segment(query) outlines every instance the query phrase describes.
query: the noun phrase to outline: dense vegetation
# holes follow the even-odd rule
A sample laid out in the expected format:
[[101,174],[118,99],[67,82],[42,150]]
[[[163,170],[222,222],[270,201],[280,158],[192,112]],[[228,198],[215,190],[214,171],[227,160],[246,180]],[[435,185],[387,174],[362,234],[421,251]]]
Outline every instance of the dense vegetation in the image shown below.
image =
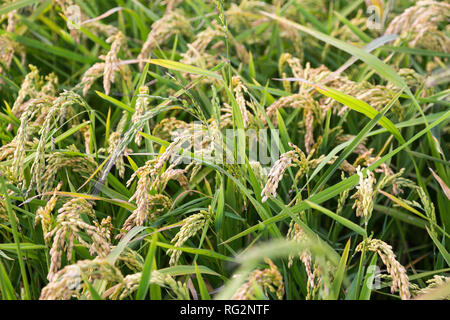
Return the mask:
[[450,297],[450,204],[448,148],[449,118],[448,62],[450,55],[450,4],[445,1],[352,1],[292,0],[262,1],[139,0],[1,0],[0,13],[0,299],[443,299]]

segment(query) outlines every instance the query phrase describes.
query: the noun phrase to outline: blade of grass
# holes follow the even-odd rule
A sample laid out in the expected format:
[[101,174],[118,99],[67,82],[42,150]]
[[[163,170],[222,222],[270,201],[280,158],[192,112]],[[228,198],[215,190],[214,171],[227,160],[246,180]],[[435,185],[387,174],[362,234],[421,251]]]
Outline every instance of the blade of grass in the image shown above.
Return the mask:
[[194,66],[188,65],[178,62],[168,60],[160,59],[151,59],[147,61],[152,64],[167,68],[167,69],[179,71],[194,74],[202,75],[208,77],[214,78],[222,81],[222,77],[218,74],[209,70],[202,69]]
[[358,234],[364,237],[368,236],[367,235],[366,232],[363,228],[351,221],[343,217],[338,215],[327,209],[313,202],[306,200],[305,199],[305,203],[309,205],[310,207],[319,211],[346,227]]
[[0,182],[1,192],[3,195],[10,224],[12,228],[13,237],[17,251],[20,269],[22,277],[22,281],[24,286],[24,292],[26,301],[27,300],[31,299],[29,284],[24,262],[25,258],[22,253],[19,237],[18,229],[17,225],[16,216],[12,210],[11,203],[6,185],[4,178],[1,174],[0,177]]
[[158,233],[156,232],[152,235],[152,239],[148,253],[144,263],[144,267],[143,267],[141,280],[139,284],[138,290],[136,296],[136,300],[144,300],[147,294],[149,287],[152,272],[154,261],[156,250],[156,245],[158,237]]
[[427,231],[430,237],[431,238],[446,262],[449,267],[450,265],[450,255],[448,251],[446,249],[436,237],[434,233],[429,230],[427,226]]
[[11,11],[19,9],[39,2],[43,0],[18,0],[20,1],[15,1],[11,3],[7,3],[4,5],[0,7],[0,16],[1,16],[10,12]]
[[15,294],[14,289],[10,280],[3,264],[1,260],[0,261],[0,289],[4,300],[17,300],[17,298]]
[[343,283],[348,258],[350,249],[351,240],[350,238],[347,242],[347,243],[341,256],[337,270],[335,273],[334,278],[331,289],[330,290],[330,294],[327,298],[327,299],[336,300],[339,298],[339,293],[341,289],[342,281]]
[[195,261],[194,263],[196,274],[197,280],[200,292],[200,294],[202,298],[202,300],[211,300],[211,298],[209,294],[204,281],[197,264]]

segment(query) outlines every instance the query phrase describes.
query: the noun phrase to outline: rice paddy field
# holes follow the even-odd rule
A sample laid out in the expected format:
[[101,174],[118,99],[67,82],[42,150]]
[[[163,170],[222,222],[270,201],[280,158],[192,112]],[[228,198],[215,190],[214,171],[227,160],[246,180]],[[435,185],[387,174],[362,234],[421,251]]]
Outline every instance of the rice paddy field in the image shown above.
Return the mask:
[[450,5],[449,1],[367,0],[346,1],[300,0],[250,1],[196,0],[0,0],[0,299],[5,300],[253,300],[397,300],[450,298],[450,268],[449,109]]

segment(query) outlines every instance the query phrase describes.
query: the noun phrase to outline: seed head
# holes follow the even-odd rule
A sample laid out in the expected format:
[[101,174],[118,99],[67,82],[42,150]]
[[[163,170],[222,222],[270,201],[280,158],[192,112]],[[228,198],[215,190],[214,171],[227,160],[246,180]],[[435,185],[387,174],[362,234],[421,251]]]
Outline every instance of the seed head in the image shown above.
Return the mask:
[[409,279],[407,275],[406,270],[396,259],[396,256],[392,250],[392,247],[386,243],[378,239],[372,239],[370,238],[365,241],[360,243],[356,248],[356,252],[367,250],[375,252],[378,254],[387,268],[388,273],[392,276],[392,281],[391,292],[393,293],[399,291],[401,299],[408,300],[411,296],[409,289]]
[[249,121],[249,117],[248,112],[246,108],[246,101],[244,97],[244,92],[248,92],[247,88],[246,88],[242,82],[240,77],[235,75],[232,79],[232,83],[234,88],[233,90],[235,94],[235,98],[238,106],[240,110],[243,121],[244,127],[247,128]]
[[[279,160],[278,159],[270,170],[268,175],[268,179],[261,193],[262,202],[266,202],[269,197],[276,197],[276,192],[279,183],[283,176],[283,175],[287,168],[293,165],[293,161],[297,161],[299,156],[297,150],[295,149],[282,154]],[[290,147],[293,147],[292,143]]]
[[[181,247],[187,240],[196,235],[198,231],[202,230],[206,223],[212,216],[210,212],[202,210],[198,213],[190,216],[182,221],[182,226],[179,231],[176,235],[171,241],[172,243],[175,242],[175,247]],[[169,263],[171,266],[176,265],[181,255],[181,251],[173,249],[168,249],[167,253],[170,257],[170,261]]]
[[41,293],[40,300],[68,300],[74,297],[80,298],[81,293],[87,289],[87,285],[83,280],[82,275],[85,275],[88,279],[90,281],[99,279],[114,283],[123,283],[124,281],[123,277],[119,269],[112,265],[105,259],[97,258],[93,260],[81,260],[74,264],[67,266],[58,272],[45,288],[44,287]]
[[232,297],[231,300],[249,300],[255,298],[255,285],[259,286],[265,291],[266,295],[268,291],[276,293],[277,298],[281,300],[284,294],[284,287],[283,278],[281,274],[276,266],[270,259],[266,258],[265,261],[270,267],[263,270],[256,270],[251,273],[247,282],[244,283],[236,292]]
[[360,185],[356,187],[357,191],[351,198],[356,200],[353,206],[354,209],[356,206],[356,217],[363,217],[366,225],[372,214],[373,208],[373,202],[374,192],[373,187],[375,180],[373,173],[367,170],[368,175],[365,179],[360,167],[359,165],[356,170],[360,178],[359,184]]
[[[135,113],[133,114],[132,119],[133,123],[138,123],[140,118],[148,109],[150,101],[149,94],[149,90],[147,86],[143,86],[139,88],[139,95],[136,101]],[[135,141],[138,146],[140,146],[142,141],[142,136],[138,134],[135,138]],[[137,129],[138,131],[142,131],[143,126]]]

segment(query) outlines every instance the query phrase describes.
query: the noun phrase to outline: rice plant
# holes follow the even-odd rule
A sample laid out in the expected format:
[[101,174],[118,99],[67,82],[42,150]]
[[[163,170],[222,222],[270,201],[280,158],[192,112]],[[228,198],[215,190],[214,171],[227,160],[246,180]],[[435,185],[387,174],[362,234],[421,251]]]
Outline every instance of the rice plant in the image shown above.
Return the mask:
[[450,5],[448,1],[370,0],[342,1],[296,0],[253,1],[145,0],[1,0],[0,13],[0,300],[56,300],[267,299],[293,300],[450,299],[450,227],[449,112]]

